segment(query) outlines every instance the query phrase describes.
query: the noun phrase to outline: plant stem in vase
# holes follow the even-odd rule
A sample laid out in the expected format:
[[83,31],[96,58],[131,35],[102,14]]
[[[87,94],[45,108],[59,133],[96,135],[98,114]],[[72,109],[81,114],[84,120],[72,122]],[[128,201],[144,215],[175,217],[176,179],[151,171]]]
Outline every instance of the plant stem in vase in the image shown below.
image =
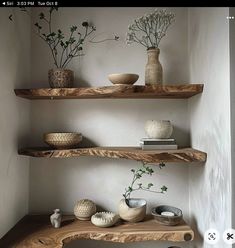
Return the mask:
[[[84,44],[88,41],[92,43],[98,43],[103,42],[107,40],[114,40],[116,41],[120,38],[116,35],[112,38],[106,39],[99,41],[88,40],[91,36],[96,30],[95,26],[87,21],[82,21],[82,26],[79,30],[78,26],[74,25],[70,27],[67,37],[64,32],[60,29],[53,29],[53,19],[54,13],[58,11],[58,7],[52,7],[50,8],[44,8],[46,9],[45,13],[40,11],[37,22],[33,26],[33,33],[37,35],[40,39],[44,41],[47,45],[53,58],[55,69],[49,69],[48,74],[49,84],[51,88],[62,88],[73,87],[74,77],[74,72],[66,68],[73,59],[79,56],[84,56],[83,49]],[[31,12],[26,8],[23,7],[19,9],[21,12],[27,14],[31,19]],[[12,14],[8,17],[12,22]]]
[[127,44],[137,43],[147,48],[148,60],[145,70],[145,84],[148,85],[158,84],[162,84],[163,72],[162,67],[159,61],[159,53],[160,55],[159,45],[162,39],[166,34],[167,30],[174,20],[175,15],[165,10],[161,10],[155,9],[155,11],[149,14],[143,16],[134,20],[132,24],[128,26],[128,30],[126,38]]

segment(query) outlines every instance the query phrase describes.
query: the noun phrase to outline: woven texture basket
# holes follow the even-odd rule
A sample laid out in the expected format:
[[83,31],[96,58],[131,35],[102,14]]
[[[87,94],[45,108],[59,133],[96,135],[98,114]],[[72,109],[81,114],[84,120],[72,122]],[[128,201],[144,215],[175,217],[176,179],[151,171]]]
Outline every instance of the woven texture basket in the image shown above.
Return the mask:
[[82,140],[82,135],[79,133],[46,133],[43,138],[45,143],[54,148],[64,149],[65,148],[75,148]]
[[52,88],[68,88],[73,87],[74,79],[74,72],[70,70],[66,69],[56,68],[58,69],[52,69],[48,71],[48,75],[49,83],[51,87]]

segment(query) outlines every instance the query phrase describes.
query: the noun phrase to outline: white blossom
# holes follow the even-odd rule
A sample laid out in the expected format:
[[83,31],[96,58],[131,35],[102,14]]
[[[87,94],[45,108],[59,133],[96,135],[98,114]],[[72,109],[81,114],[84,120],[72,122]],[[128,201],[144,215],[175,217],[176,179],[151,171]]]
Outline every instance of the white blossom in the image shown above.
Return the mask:
[[157,7],[153,12],[149,14],[145,14],[145,15],[134,20],[133,19],[133,23],[128,26],[128,30],[131,31],[126,34],[127,41],[128,39],[128,44],[135,42],[139,43],[147,48],[152,47],[158,47],[161,40],[166,34],[167,29],[171,25],[174,20],[175,16],[173,13],[169,12],[165,9],[158,10]]

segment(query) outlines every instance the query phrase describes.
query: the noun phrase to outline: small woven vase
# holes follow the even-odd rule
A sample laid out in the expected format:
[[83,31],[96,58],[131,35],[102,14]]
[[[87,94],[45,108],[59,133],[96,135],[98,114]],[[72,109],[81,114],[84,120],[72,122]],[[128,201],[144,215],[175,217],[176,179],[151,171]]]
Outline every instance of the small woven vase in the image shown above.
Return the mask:
[[73,87],[74,79],[74,72],[70,70],[66,69],[59,68],[55,69],[50,69],[48,72],[48,74],[49,84],[51,88],[69,88]]

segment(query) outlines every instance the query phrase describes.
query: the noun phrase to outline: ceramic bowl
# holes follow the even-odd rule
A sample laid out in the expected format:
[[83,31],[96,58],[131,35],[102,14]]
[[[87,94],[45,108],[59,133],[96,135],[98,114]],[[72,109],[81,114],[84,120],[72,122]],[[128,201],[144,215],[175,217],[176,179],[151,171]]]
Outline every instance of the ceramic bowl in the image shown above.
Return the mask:
[[125,73],[121,73],[119,74],[112,74],[108,75],[108,78],[113,84],[118,85],[131,85],[133,84],[138,80],[139,76],[140,75],[135,74]]
[[[172,226],[179,224],[182,220],[183,219],[183,215],[181,210],[175,207],[170,206],[166,205],[161,205],[152,209],[151,213],[154,217],[156,222],[160,223],[160,224]],[[165,216],[160,214],[163,212],[170,212],[174,214],[174,216]]]
[[170,121],[168,120],[147,120],[145,124],[145,131],[147,135],[149,138],[158,139],[166,139],[171,137],[173,131],[173,127]]
[[46,142],[49,146],[60,149],[67,149],[76,147],[82,140],[82,135],[79,133],[69,133],[65,132],[67,133],[45,133],[43,137],[45,144]]
[[119,220],[119,216],[116,214],[112,212],[98,212],[91,217],[91,222],[95,225],[99,227],[109,227],[114,225]]
[[126,203],[125,199],[121,199],[119,203],[118,209],[120,217],[124,220],[126,221],[133,222],[137,222],[141,221],[145,218],[146,214],[146,207],[147,203],[146,200],[139,198],[130,198],[128,201],[128,205],[127,202]]

